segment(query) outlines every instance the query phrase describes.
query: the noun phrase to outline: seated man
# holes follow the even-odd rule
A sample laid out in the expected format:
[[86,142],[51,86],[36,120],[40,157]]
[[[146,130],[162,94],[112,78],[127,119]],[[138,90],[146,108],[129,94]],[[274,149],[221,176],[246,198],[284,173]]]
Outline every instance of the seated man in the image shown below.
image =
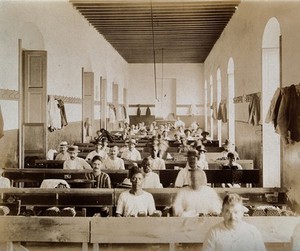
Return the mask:
[[188,141],[194,140],[194,137],[191,136],[191,132],[192,133],[190,129],[185,129],[184,132],[185,136]]
[[142,169],[143,167],[144,175],[144,181],[142,187],[145,188],[163,188],[162,184],[160,183],[160,179],[158,174],[153,172],[150,166],[150,162],[148,158],[144,158],[141,164]]
[[134,161],[136,161],[141,160],[141,156],[140,152],[134,147],[138,144],[137,143],[135,139],[130,139],[128,142],[128,149],[125,149],[122,153],[121,158],[125,160]]
[[126,217],[136,217],[141,215],[145,216],[154,214],[155,209],[156,211],[153,195],[145,191],[143,191],[142,187],[144,179],[143,173],[140,171],[134,172],[131,178],[132,188],[128,190],[121,193],[118,199],[116,211],[116,216],[119,217],[121,216]]
[[205,145],[200,145],[196,147],[196,149],[199,153],[199,160],[197,162],[197,166],[203,170],[207,170],[208,168],[208,161],[207,163],[205,154],[207,151],[204,146]]
[[149,155],[148,159],[150,163],[150,168],[153,170],[159,170],[166,169],[165,163],[164,159],[158,157],[158,147],[156,146],[151,146],[150,149],[150,157]]
[[179,118],[181,117],[177,117],[177,119],[174,124],[175,129],[178,129],[180,127],[185,128],[185,123]]
[[63,165],[63,169],[91,169],[91,167],[84,159],[77,157],[79,151],[77,146],[71,145],[73,146],[69,146],[68,150],[69,156],[70,154],[70,159],[64,161]]
[[205,239],[203,246],[202,251],[249,251],[266,251],[266,250],[262,236],[258,229],[254,226],[245,222],[242,220],[245,208],[242,203],[242,199],[239,195],[235,194],[229,194],[224,197],[222,208],[222,215],[224,220],[213,227],[209,231]]
[[70,159],[69,153],[67,152],[68,148],[68,143],[66,141],[62,141],[61,143],[60,141],[59,149],[59,153],[56,155],[55,160],[65,160]]
[[111,182],[110,178],[108,174],[101,171],[102,168],[103,170],[103,164],[101,160],[101,157],[96,155],[97,156],[94,156],[92,160],[92,164],[93,172],[86,175],[89,180],[93,180],[96,182],[91,186],[94,188],[111,188]]
[[229,152],[227,155],[228,163],[226,163],[222,165],[222,169],[228,169],[235,170],[240,169],[241,171],[242,167],[242,166],[236,162],[236,158],[234,154],[235,153]]
[[11,183],[9,179],[5,177],[3,177],[3,170],[4,169],[0,168],[0,188],[9,188],[11,187]]
[[211,138],[209,136],[209,132],[205,131],[204,130],[201,134],[202,138],[201,141],[202,139],[202,144],[208,144],[212,143]]
[[213,188],[207,186],[207,180],[206,175],[204,171],[200,169],[192,169],[188,171],[191,173],[191,185],[181,188],[177,194],[173,205],[174,215],[182,217],[193,217],[201,215],[219,215],[221,212],[222,203],[220,198]]
[[103,163],[104,165],[104,169],[117,170],[125,170],[125,167],[123,159],[122,159],[117,156],[119,152],[119,150],[118,146],[114,146],[110,148],[110,150],[109,157],[105,159]]
[[190,150],[192,150],[192,148],[189,144],[188,146],[188,141],[186,137],[184,136],[182,136],[181,139],[182,144],[178,147],[178,152],[181,153],[186,153]]
[[175,181],[175,187],[180,187],[187,186],[191,185],[191,181],[190,176],[191,174],[189,170],[199,168],[197,165],[199,155],[198,151],[194,150],[190,151],[188,151],[187,156],[187,163],[185,167],[180,170]]
[[235,150],[235,146],[234,144],[229,141],[231,140],[226,139],[224,144],[223,145],[224,151],[222,151],[219,158],[217,159],[227,159],[227,154],[230,152],[232,152],[235,156],[236,159],[239,159],[239,155],[238,154]]
[[[222,169],[227,170],[225,169],[234,170],[242,170],[242,166],[239,164],[235,162],[235,157],[234,153],[229,152],[227,155],[228,163],[226,163],[222,165]],[[240,187],[240,184],[236,184],[232,183],[234,184],[227,183],[228,188],[229,187],[233,187],[238,188]],[[222,183],[222,187],[225,187],[225,185],[226,184]]]
[[97,155],[101,157],[102,159],[106,159],[107,157],[107,153],[105,149],[103,151],[102,146],[103,143],[101,142],[106,141],[107,143],[107,139],[105,138],[100,139],[102,140],[98,140],[94,142],[95,146],[95,150],[92,151],[87,155],[85,160],[89,162],[93,159],[93,157]]

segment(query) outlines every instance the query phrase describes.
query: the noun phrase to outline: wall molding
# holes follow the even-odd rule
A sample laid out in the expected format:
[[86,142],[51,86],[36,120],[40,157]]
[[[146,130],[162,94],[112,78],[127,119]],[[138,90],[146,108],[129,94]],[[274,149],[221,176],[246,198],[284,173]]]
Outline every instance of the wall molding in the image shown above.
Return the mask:
[[5,89],[0,89],[0,100],[9,100],[18,101],[19,99],[19,91],[15,90]]
[[[177,104],[176,107],[181,108],[190,108],[191,106],[191,104]],[[195,107],[204,107],[204,104],[196,104]]]
[[140,107],[138,106],[143,107],[155,107],[155,104],[130,104],[129,107],[131,108],[136,107]]

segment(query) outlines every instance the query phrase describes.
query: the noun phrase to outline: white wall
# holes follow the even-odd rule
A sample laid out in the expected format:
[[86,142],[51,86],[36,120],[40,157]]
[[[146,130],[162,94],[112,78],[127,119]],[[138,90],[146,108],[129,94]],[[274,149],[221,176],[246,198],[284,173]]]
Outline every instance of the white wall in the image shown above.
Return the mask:
[[[269,19],[273,17],[277,18],[282,34],[282,72],[283,86],[289,86],[300,82],[299,70],[300,60],[300,32],[300,20],[299,16],[300,8],[300,1],[242,1],[238,9],[224,31],[206,60],[204,65],[205,79],[208,80],[211,73],[216,80],[217,67],[220,67],[222,79],[222,93],[226,93],[227,87],[227,79],[226,72],[229,58],[232,57],[234,62],[235,68],[234,76],[235,80],[235,96],[239,96],[252,93],[261,92],[262,80],[262,42],[264,29]],[[253,126],[246,123],[248,116],[248,103],[235,104],[236,115],[236,143],[242,158],[250,158],[255,160],[256,167],[261,167],[261,140],[262,134],[260,126]],[[293,145],[283,145],[283,155],[282,166],[283,186],[289,189],[289,199],[297,204],[300,212],[300,186],[299,182],[300,176],[299,168],[300,164],[300,142]],[[261,117],[261,122],[265,119]]]
[[[114,81],[120,85],[119,89],[123,91],[123,87],[127,87],[127,63],[123,59],[115,50],[72,6],[68,1],[64,0],[58,1],[18,1],[0,2],[0,64],[1,88],[8,89],[18,90],[18,39],[22,39],[22,48],[29,50],[46,50],[48,54],[47,57],[47,80],[48,84],[47,88],[48,94],[69,96],[81,98],[82,92],[81,81],[81,69],[94,72],[95,80],[95,86],[99,84],[100,76],[107,79],[108,83],[112,83]],[[75,109],[67,115],[70,121],[81,121],[81,112],[76,105],[69,105],[67,112]],[[7,122],[8,127],[5,129],[17,129],[17,115],[14,122]],[[7,111],[7,105],[3,105],[4,120],[10,120],[6,117]],[[13,113],[17,113],[15,109]]]
[[[204,97],[203,67],[203,64],[163,64],[163,78],[176,80],[176,101],[177,105],[182,105],[199,104],[203,103]],[[155,104],[155,95],[154,72],[154,64],[129,64],[129,77],[128,84],[130,92],[128,94],[128,104]],[[157,75],[157,79],[162,78],[162,64],[156,64]],[[188,110],[187,108],[178,108],[176,113],[187,114]],[[130,114],[135,114],[136,108],[130,110]],[[198,106],[198,112],[200,109]],[[141,114],[144,114],[143,110]]]
[[[115,50],[79,13],[68,0],[58,0],[54,1],[0,1],[0,89],[18,90],[18,39],[22,39],[22,48],[28,50],[47,50],[47,94],[82,98],[82,69],[94,72],[95,90],[99,90],[100,76],[107,79],[107,83],[117,83],[121,92],[128,84],[128,64]],[[18,100],[0,100],[4,122],[5,136],[0,139],[0,167],[9,167],[16,166],[18,147],[17,133],[18,125]],[[69,125],[59,132],[49,134],[48,143],[50,147],[57,146],[59,141],[64,139],[70,142],[81,140],[82,105],[75,103],[65,103],[65,108]],[[94,118],[99,119],[98,112]],[[122,93],[118,94],[123,97]]]

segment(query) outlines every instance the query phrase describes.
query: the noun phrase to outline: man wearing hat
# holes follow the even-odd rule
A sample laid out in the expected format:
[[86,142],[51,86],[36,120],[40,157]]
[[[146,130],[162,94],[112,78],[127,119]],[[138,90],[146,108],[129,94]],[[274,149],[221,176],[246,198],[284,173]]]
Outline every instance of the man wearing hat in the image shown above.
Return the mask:
[[103,160],[107,158],[108,157],[108,153],[109,149],[107,146],[108,145],[108,141],[105,137],[100,140],[96,140],[94,144],[95,144],[95,150],[91,151],[87,156],[85,160],[90,162],[93,158],[95,155],[100,156]]
[[239,155],[238,154],[235,150],[235,145],[228,139],[226,139],[224,144],[223,145],[224,151],[221,152],[220,156],[221,157],[217,159],[227,159],[227,156],[229,152],[233,153],[234,154],[236,159],[239,159]]
[[209,132],[205,131],[204,130],[201,134],[202,138],[202,143],[204,144],[211,143],[211,139],[207,136],[209,136]]
[[208,161],[207,163],[205,153],[208,151],[205,148],[205,146],[201,144],[202,145],[196,146],[196,149],[199,153],[199,160],[197,162],[197,166],[203,170],[207,170],[208,168]]
[[60,141],[59,148],[59,152],[56,157],[55,160],[66,160],[70,159],[69,153],[67,152],[68,148],[68,143],[66,141],[62,141],[61,143]]
[[185,135],[187,140],[189,141],[190,139],[190,141],[195,139],[191,136],[191,130],[189,129],[185,129],[184,132]]
[[175,183],[175,187],[182,187],[191,185],[191,172],[188,170],[192,169],[196,169],[200,167],[198,167],[199,154],[197,150],[189,150],[187,154],[187,163],[185,167],[179,171]]
[[78,146],[72,145],[70,147],[69,145],[68,152],[70,156],[70,159],[64,161],[63,168],[64,169],[92,169],[91,167],[84,159],[77,157],[79,150],[78,151]]
[[125,149],[122,153],[121,158],[125,160],[134,161],[136,161],[141,160],[141,156],[140,152],[134,147],[138,144],[137,143],[135,139],[129,139],[128,142],[128,149]]

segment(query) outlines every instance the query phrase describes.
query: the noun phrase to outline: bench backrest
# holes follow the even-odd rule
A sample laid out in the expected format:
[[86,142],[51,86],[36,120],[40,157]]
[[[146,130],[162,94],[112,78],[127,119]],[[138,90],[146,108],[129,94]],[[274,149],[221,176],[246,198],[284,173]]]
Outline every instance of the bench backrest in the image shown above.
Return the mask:
[[12,241],[17,242],[21,241],[32,242],[60,242],[81,243],[85,243],[89,242],[89,232],[90,219],[83,217],[33,217],[11,216],[4,216],[0,218],[0,242],[5,242]]

